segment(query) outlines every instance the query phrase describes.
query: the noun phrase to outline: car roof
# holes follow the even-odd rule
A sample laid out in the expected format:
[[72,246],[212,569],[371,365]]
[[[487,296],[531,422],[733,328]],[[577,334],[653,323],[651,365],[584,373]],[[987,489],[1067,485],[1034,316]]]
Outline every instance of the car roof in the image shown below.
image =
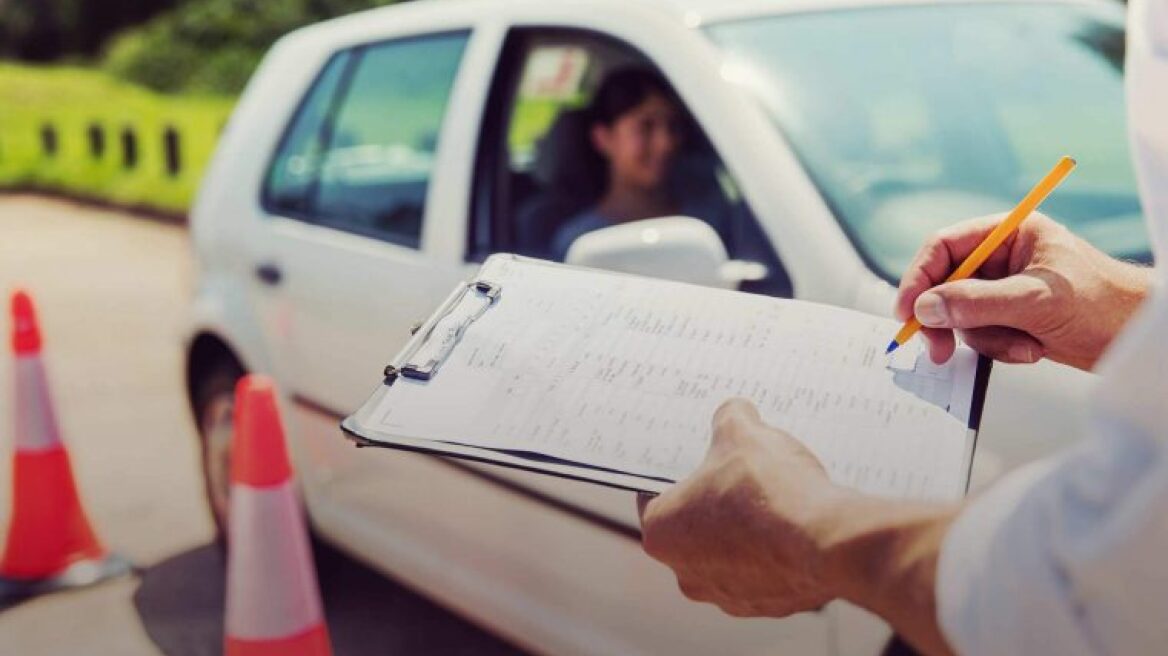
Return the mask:
[[[1055,4],[1106,7],[1122,11],[1121,5],[1113,0],[571,0],[571,6],[583,14],[605,12],[655,11],[675,19],[683,26],[694,28],[713,23],[750,17],[880,7],[991,4]],[[495,13],[503,6],[513,14],[521,14],[525,6],[535,7],[546,6],[549,0],[416,0],[412,2],[403,2],[350,14],[298,29],[284,37],[292,41],[316,41],[328,34],[360,32],[382,22],[393,24],[407,18],[425,21],[461,17],[472,20]]]
[[895,6],[997,4],[1081,4],[1098,5],[1104,3],[1087,0],[631,0],[635,2],[671,8],[675,13],[679,14],[687,25],[695,26],[751,16],[791,14],[808,12]]
[[[614,10],[619,4],[654,9],[673,15],[686,24],[695,27],[699,25],[749,16],[789,14],[842,9],[914,5],[973,4],[1116,4],[1105,0],[620,0],[617,4],[611,0],[572,0],[572,4],[586,12],[592,4],[597,9]],[[473,6],[484,5],[497,7],[505,1],[513,6],[546,4],[547,0],[422,0],[373,10],[399,9],[411,6],[419,8],[426,7],[444,11],[448,11],[459,5]]]

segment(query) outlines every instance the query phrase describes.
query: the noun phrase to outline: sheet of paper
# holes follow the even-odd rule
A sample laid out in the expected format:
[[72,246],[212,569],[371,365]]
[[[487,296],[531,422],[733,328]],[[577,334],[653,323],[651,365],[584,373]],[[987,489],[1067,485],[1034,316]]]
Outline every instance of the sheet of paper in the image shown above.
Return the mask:
[[964,492],[969,412],[977,356],[964,347],[946,366],[933,365],[914,341],[889,358],[882,351],[898,326],[893,321],[823,305],[762,297],[624,276],[586,274],[563,268],[492,257],[480,276],[503,286],[497,304],[471,324],[438,375],[428,383],[401,378],[390,387],[372,417],[374,429],[388,434],[539,454],[645,476],[676,480],[695,469],[707,451],[713,410],[728,397],[743,397],[756,402],[764,419],[802,440],[823,462],[834,480],[869,492],[899,496],[954,498]]

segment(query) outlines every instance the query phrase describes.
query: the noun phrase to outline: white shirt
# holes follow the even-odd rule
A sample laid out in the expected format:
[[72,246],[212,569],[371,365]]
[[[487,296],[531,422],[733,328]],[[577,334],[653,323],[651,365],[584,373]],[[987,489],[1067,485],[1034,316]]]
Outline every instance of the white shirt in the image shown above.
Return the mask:
[[1157,284],[1152,296],[1113,345],[1100,364],[1092,411],[1093,437],[1069,452],[1014,472],[970,504],[949,531],[941,551],[937,584],[938,612],[943,631],[957,653],[969,655],[1044,654],[1168,654],[1168,0],[1130,0],[1126,75],[1129,121],[1144,208],[1157,257]]

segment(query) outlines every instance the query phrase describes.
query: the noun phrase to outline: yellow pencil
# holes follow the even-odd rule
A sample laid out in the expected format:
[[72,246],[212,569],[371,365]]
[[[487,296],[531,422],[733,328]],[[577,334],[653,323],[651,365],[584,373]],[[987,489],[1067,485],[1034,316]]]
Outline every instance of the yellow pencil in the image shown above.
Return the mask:
[[[1011,212],[952,273],[945,282],[966,279],[975,273],[989,257],[1066,177],[1077,166],[1074,159],[1064,156],[1060,160],[1042,180],[1038,182]],[[891,353],[910,339],[923,325],[914,315],[903,326],[889,345],[885,354]]]

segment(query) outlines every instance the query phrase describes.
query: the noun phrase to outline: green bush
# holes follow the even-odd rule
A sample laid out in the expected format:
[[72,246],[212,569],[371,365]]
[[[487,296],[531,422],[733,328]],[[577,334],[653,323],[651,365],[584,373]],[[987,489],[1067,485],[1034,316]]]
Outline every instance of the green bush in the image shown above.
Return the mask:
[[98,54],[110,35],[121,29],[140,23],[179,4],[179,0],[0,0],[0,56],[32,61],[61,63],[66,58],[89,59]]
[[223,93],[229,90],[233,91],[242,90],[262,57],[262,52],[235,46],[228,46],[217,50],[204,59],[201,66],[190,75],[185,86],[187,92],[206,93]]
[[125,79],[161,92],[191,91],[230,94],[240,91],[264,53],[279,37],[299,27],[349,12],[390,4],[394,0],[200,0],[185,3],[175,10],[161,15],[142,26],[121,33],[110,43],[103,65],[110,72]]
[[132,31],[116,40],[106,59],[105,69],[124,79],[163,93],[176,93],[185,89],[189,80],[198,73],[203,64],[203,55],[196,47],[184,42],[167,43],[164,31],[154,28]]

